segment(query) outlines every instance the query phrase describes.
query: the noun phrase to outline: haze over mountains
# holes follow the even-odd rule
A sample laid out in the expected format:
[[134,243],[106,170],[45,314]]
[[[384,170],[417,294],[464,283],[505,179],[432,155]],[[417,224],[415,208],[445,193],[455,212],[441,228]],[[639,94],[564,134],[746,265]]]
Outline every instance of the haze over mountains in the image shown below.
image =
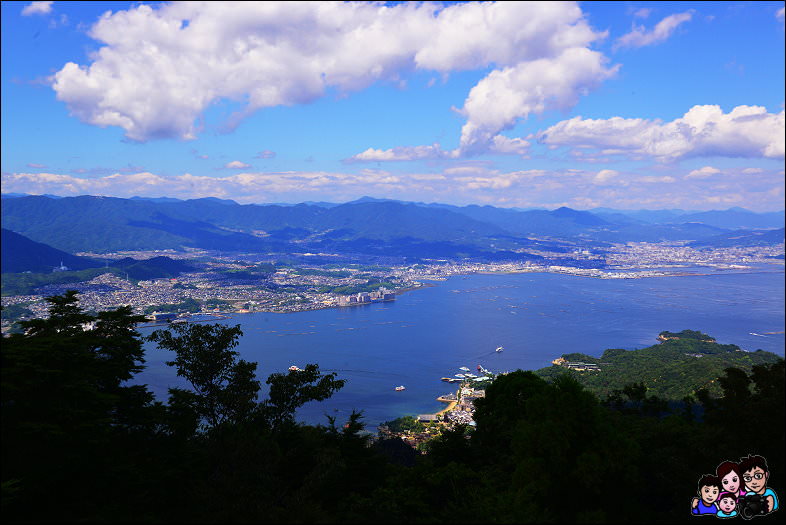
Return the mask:
[[566,251],[579,246],[601,247],[610,243],[634,241],[689,241],[698,246],[758,245],[783,243],[784,212],[756,213],[738,207],[723,211],[685,212],[678,210],[627,211],[604,209],[581,211],[563,207],[555,210],[521,210],[472,205],[462,207],[442,204],[427,204],[365,198],[343,204],[317,203],[290,205],[240,205],[233,201],[211,198],[193,200],[98,197],[94,196],[62,197],[2,195],[2,227],[66,253],[195,248],[229,251],[298,253],[311,252],[382,254],[412,257],[482,257],[501,258],[532,249]]

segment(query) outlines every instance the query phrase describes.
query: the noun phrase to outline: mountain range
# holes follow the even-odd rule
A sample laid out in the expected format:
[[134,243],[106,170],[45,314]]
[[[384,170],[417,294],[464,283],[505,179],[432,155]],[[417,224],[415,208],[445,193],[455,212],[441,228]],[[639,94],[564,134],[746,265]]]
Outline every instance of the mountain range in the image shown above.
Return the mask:
[[601,249],[611,243],[635,241],[688,241],[700,246],[727,246],[737,241],[773,245],[783,241],[784,212],[756,213],[739,208],[721,211],[683,213],[679,210],[629,211],[605,209],[581,211],[564,207],[553,210],[496,208],[491,206],[428,204],[366,198],[344,204],[316,203],[289,205],[239,204],[233,201],[213,198],[182,200],[167,198],[62,197],[2,195],[2,226],[6,229],[66,253],[195,248],[216,250],[267,253],[339,252],[410,257],[474,257],[499,259],[534,250],[565,252],[584,245]]

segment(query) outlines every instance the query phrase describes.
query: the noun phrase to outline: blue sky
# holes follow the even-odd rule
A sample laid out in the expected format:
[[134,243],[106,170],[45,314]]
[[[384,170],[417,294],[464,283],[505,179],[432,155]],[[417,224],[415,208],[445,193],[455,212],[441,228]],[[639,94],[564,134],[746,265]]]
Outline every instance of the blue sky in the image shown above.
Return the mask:
[[726,209],[735,205],[762,212],[784,209],[784,2],[303,3],[2,2],[2,192],[13,193],[195,198],[212,196],[250,203],[320,201],[345,202],[365,195],[414,201],[522,207]]

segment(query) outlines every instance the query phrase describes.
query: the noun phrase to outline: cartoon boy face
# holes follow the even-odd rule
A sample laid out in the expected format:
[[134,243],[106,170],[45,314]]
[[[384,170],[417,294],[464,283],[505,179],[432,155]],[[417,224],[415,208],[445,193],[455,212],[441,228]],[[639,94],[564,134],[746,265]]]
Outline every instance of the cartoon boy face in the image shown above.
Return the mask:
[[724,491],[733,493],[737,493],[740,487],[740,480],[738,474],[734,471],[732,471],[722,478],[722,487]]
[[712,485],[705,485],[701,487],[700,496],[705,505],[709,506],[717,500],[719,493],[719,487]]
[[747,489],[753,492],[759,493],[763,491],[766,486],[768,475],[761,467],[753,467],[752,469],[744,472],[743,477],[744,482]]
[[725,495],[719,499],[718,504],[720,510],[727,514],[731,513],[736,507],[736,502],[735,498],[730,495]]

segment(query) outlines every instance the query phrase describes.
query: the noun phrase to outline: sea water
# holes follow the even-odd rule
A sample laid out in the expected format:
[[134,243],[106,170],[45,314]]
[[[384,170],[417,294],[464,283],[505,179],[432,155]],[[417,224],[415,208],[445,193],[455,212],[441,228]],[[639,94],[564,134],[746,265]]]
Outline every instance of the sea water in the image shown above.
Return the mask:
[[[326,415],[336,416],[339,423],[345,421],[353,409],[362,410],[369,431],[380,423],[404,415],[434,413],[445,406],[435,398],[456,389],[439,378],[454,376],[463,365],[476,374],[478,364],[494,372],[542,368],[564,353],[577,352],[598,356],[607,348],[637,349],[655,344],[658,332],[688,329],[705,332],[724,344],[735,344],[746,350],[762,349],[784,356],[784,275],[781,271],[632,279],[599,279],[548,273],[486,274],[455,276],[425,288],[402,294],[393,302],[285,314],[265,313],[239,314],[218,322],[229,326],[240,324],[243,334],[237,349],[242,359],[258,363],[257,374],[263,383],[262,396],[267,394],[266,378],[273,372],[286,372],[288,367],[317,363],[323,372],[335,372],[347,385],[326,402],[307,404],[297,412],[298,421],[327,424]],[[148,343],[146,347],[147,369],[136,377],[135,382],[146,383],[159,399],[166,400],[168,386],[188,386],[165,361],[173,356]],[[139,331],[145,336],[153,330],[145,327]],[[402,391],[394,391],[399,384],[407,387]]]

